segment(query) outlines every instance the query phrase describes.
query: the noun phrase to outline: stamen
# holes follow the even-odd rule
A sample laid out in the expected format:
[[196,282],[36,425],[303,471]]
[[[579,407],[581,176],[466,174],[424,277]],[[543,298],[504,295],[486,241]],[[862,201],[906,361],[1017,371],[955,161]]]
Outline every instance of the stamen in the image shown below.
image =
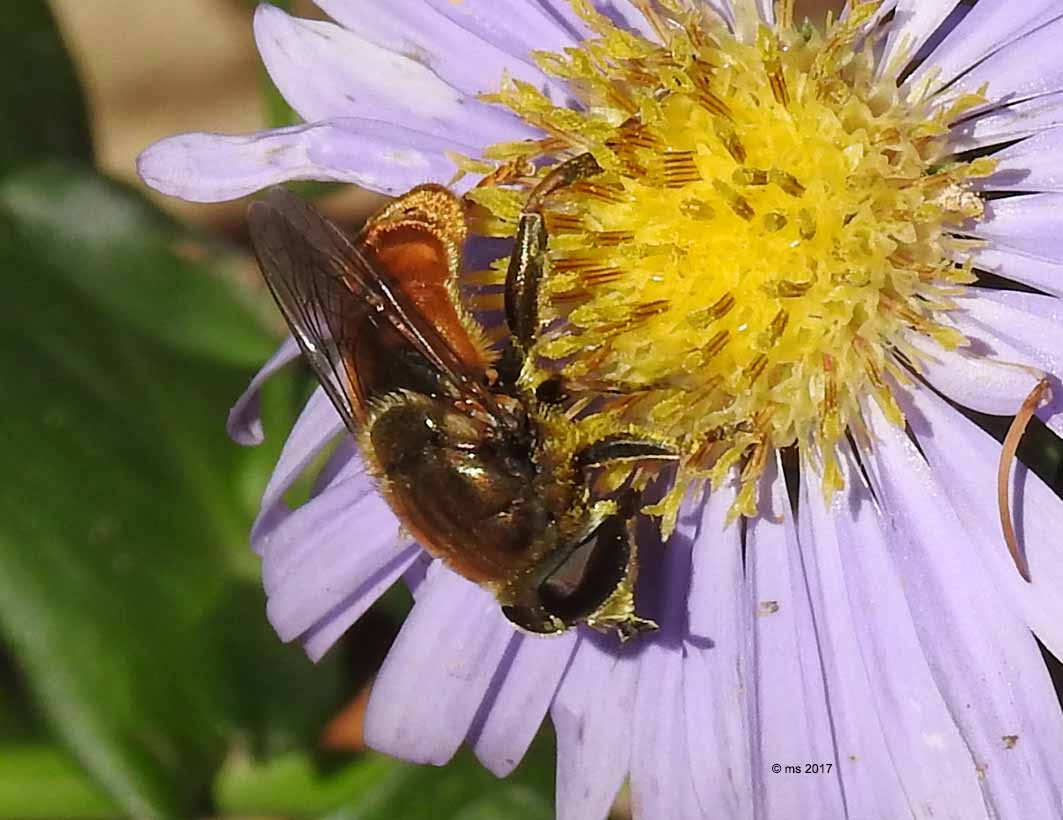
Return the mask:
[[1028,582],[1032,581],[1027,560],[1021,549],[1014,529],[1010,507],[1009,488],[1011,470],[1022,436],[1033,417],[1044,402],[1050,398],[1051,388],[1047,378],[1042,378],[1024,401],[1013,421],[1003,442],[998,469],[997,483],[998,505],[1001,524],[1006,545],[1020,575]]
[[745,197],[738,193],[726,183],[720,180],[714,180],[712,184],[717,193],[722,197],[736,214],[741,218],[747,221],[751,221],[755,217],[755,212]]
[[723,481],[728,470],[744,464],[736,511],[753,511],[759,463],[780,447],[797,446],[804,462],[820,465],[827,492],[842,487],[837,449],[848,434],[870,447],[859,407],[870,396],[897,426],[905,423],[893,391],[922,366],[909,337],[917,334],[953,350],[966,341],[947,318],[962,288],[976,279],[967,256],[979,247],[963,226],[984,216],[984,201],[972,181],[993,172],[992,161],[956,159],[947,138],[951,120],[985,101],[977,95],[941,103],[898,93],[894,76],[881,72],[875,51],[882,34],[867,27],[883,0],[853,1],[844,20],[830,19],[825,29],[794,28],[795,0],[775,0],[777,25],[752,30],[752,13],[736,38],[718,15],[702,14],[691,0],[634,0],[659,37],[655,43],[615,25],[587,0],[573,0],[575,9],[597,35],[538,63],[567,82],[579,105],[555,105],[537,88],[514,81],[489,100],[504,103],[527,122],[545,128],[548,138],[488,148],[484,170],[462,163],[464,172],[490,175],[484,187],[470,192],[471,218],[492,235],[511,234],[521,213],[543,212],[549,237],[541,307],[544,332],[529,358],[529,369],[563,377],[573,384],[657,385],[650,394],[597,397],[579,416],[605,430],[643,424],[670,440],[681,455],[675,487],[656,514],[674,522],[682,489],[697,477]]
[[740,164],[746,163],[747,157],[747,152],[732,123],[726,119],[717,116],[714,120],[714,130],[716,135],[733,159]]

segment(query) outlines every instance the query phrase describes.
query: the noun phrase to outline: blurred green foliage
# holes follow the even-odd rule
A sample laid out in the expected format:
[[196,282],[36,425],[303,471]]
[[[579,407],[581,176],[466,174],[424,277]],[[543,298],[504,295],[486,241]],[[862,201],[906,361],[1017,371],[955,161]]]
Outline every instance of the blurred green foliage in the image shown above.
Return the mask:
[[[6,313],[0,329],[0,450],[7,478],[0,499],[0,818],[176,817],[269,815],[344,818],[546,818],[552,815],[552,758],[549,741],[540,742],[518,774],[498,782],[465,754],[445,769],[417,768],[373,754],[324,755],[316,741],[326,723],[362,686],[396,631],[402,610],[390,600],[332,657],[315,668],[296,647],[282,646],[266,622],[257,564],[246,543],[259,495],[306,386],[300,373],[277,379],[265,396],[272,438],[262,448],[239,449],[223,435],[227,408],[277,342],[262,293],[243,286],[254,266],[248,253],[174,222],[139,193],[102,176],[94,169],[85,104],[70,60],[45,2],[13,3],[0,30],[1,66],[20,81],[0,84],[0,258],[4,259]],[[266,99],[278,119],[285,117],[272,90]]]

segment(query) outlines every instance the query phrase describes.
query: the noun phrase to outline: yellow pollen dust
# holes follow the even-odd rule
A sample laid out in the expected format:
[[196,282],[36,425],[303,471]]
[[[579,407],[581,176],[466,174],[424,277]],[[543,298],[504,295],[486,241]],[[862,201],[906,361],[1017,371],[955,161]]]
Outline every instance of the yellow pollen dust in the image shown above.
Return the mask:
[[[512,80],[491,97],[550,135],[542,141],[497,145],[466,169],[490,174],[468,195],[479,232],[512,237],[529,191],[559,161],[590,151],[605,172],[554,192],[542,210],[549,234],[548,267],[539,297],[543,334],[535,346],[531,380],[558,374],[577,389],[597,394],[595,414],[620,427],[642,426],[674,443],[682,454],[679,486],[698,477],[719,482],[737,465],[743,478],[735,513],[754,514],[757,480],[773,449],[797,445],[808,463],[820,465],[829,489],[842,486],[834,452],[848,428],[860,429],[860,402],[870,396],[897,425],[904,422],[889,387],[919,363],[907,339],[921,333],[952,349],[966,340],[941,321],[959,288],[975,280],[968,266],[953,264],[951,230],[982,215],[982,200],[967,188],[970,180],[992,172],[990,160],[952,161],[944,141],[949,124],[980,100],[967,97],[945,109],[902,96],[894,76],[877,76],[872,51],[877,39],[867,25],[880,3],[856,3],[845,21],[829,21],[824,31],[793,25],[792,1],[779,3],[776,29],[757,24],[746,8],[735,36],[717,19],[677,2],[642,3],[661,43],[622,31],[581,0],[572,4],[598,35],[563,54],[536,54],[543,70],[567,82],[581,103],[579,110],[555,105],[533,87]],[[673,517],[679,498],[674,493],[656,511]]]

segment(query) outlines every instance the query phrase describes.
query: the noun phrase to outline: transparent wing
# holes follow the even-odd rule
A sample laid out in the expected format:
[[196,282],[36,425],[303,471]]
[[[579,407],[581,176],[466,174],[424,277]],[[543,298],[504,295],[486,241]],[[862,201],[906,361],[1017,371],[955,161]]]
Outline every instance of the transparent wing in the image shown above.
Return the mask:
[[387,326],[397,332],[403,342],[431,366],[452,395],[473,397],[487,412],[500,413],[492,395],[458,357],[432,325],[342,231],[311,206],[282,189],[272,189],[265,201],[252,203],[248,215],[252,241],[262,272],[285,318],[308,361],[348,427],[355,432],[358,422],[364,419],[371,396],[363,395],[356,369],[355,341],[359,328]]

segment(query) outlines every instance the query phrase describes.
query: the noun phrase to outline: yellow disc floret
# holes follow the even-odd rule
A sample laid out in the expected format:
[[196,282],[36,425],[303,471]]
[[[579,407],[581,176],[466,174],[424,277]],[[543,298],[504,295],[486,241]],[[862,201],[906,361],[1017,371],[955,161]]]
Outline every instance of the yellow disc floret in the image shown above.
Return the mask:
[[544,141],[497,146],[486,153],[494,165],[468,165],[493,174],[468,197],[480,206],[480,231],[511,236],[529,190],[558,160],[591,152],[605,173],[555,192],[544,211],[549,237],[549,271],[540,297],[543,326],[530,379],[558,373],[576,387],[600,395],[595,412],[622,425],[644,425],[673,441],[684,455],[679,477],[722,476],[736,465],[744,465],[738,512],[753,513],[756,480],[770,451],[797,445],[809,462],[820,464],[829,487],[841,486],[833,454],[847,429],[860,427],[860,402],[871,396],[896,423],[904,422],[889,387],[919,365],[907,340],[914,332],[953,348],[965,340],[941,321],[958,287],[974,280],[968,267],[952,262],[957,245],[948,232],[982,214],[982,200],[968,189],[968,180],[991,173],[991,161],[951,162],[945,140],[949,124],[978,100],[961,98],[945,110],[899,93],[895,77],[878,77],[867,24],[880,3],[856,3],[845,21],[829,23],[824,32],[792,26],[792,3],[780,3],[776,29],[740,19],[736,37],[720,21],[670,2],[646,10],[660,43],[618,29],[580,0],[573,4],[598,36],[563,54],[537,54],[544,70],[567,81],[580,98],[580,110],[553,104],[533,87],[513,81],[492,97],[550,135]]

